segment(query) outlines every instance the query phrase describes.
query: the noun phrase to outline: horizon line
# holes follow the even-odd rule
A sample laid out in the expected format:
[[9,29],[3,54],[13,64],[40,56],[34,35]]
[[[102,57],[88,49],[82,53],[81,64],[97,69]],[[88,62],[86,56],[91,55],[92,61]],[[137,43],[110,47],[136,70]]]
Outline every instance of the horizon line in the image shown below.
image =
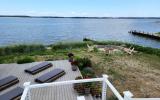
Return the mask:
[[0,15],[0,17],[34,17],[32,18],[36,17],[34,18],[39,17],[45,17],[43,18],[47,17],[45,18],[49,17],[52,18],[50,17],[57,18],[160,18],[160,15],[159,17],[153,16],[147,16],[149,17],[145,16],[140,16],[142,17],[138,16],[137,17],[135,16],[117,16],[119,17],[115,16],[117,17],[113,16],[60,16],[46,15]]

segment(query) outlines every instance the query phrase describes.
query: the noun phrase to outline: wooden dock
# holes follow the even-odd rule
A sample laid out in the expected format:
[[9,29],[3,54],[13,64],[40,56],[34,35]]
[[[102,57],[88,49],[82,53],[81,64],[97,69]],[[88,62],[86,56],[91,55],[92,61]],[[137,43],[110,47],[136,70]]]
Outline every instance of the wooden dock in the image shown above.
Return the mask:
[[160,36],[156,35],[152,33],[147,33],[134,30],[135,31],[130,31],[128,32],[134,35],[137,35],[149,38],[153,39],[160,40]]
[[[23,83],[26,82],[31,82],[31,84],[37,84],[34,81],[34,79],[56,68],[60,68],[65,70],[66,74],[55,81],[61,81],[74,80],[77,76],[81,76],[81,74],[79,70],[77,71],[73,71],[72,72],[70,63],[66,60],[61,60],[57,61],[51,61],[51,62],[53,65],[53,67],[47,69],[35,75],[31,75],[24,72],[24,69],[32,67],[32,66],[37,64],[41,62],[37,62],[26,64],[0,64],[0,79],[7,76],[12,75],[17,76],[19,78],[20,82],[17,84],[1,92],[0,91],[0,95],[5,93],[18,86],[23,87]],[[33,89],[31,91],[31,99],[34,100],[76,100],[76,99],[78,95],[74,89],[73,90],[73,85],[63,85],[61,86],[47,87],[43,88]],[[89,96],[85,96],[86,100],[93,100],[92,96],[90,94]],[[96,100],[98,99],[93,99]]]

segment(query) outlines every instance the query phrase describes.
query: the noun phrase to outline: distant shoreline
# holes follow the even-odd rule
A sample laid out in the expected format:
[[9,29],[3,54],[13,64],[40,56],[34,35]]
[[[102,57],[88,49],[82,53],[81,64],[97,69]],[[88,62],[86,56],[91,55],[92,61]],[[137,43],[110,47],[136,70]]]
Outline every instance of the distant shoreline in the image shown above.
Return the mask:
[[15,17],[28,18],[77,18],[90,19],[160,19],[160,17],[68,17],[54,16],[34,16],[20,15],[0,15],[0,17]]

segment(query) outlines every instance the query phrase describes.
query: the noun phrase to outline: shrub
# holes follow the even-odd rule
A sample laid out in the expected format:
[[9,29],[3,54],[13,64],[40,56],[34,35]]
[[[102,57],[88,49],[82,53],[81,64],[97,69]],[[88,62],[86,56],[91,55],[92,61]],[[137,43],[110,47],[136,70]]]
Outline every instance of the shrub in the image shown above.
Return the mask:
[[72,53],[68,53],[68,57],[73,57],[75,55]]
[[94,52],[98,52],[98,48],[94,47],[93,50]]
[[155,33],[159,35],[160,35],[160,32]]
[[88,58],[84,58],[82,59],[83,65],[83,66],[90,67],[91,67],[91,60]]
[[9,46],[1,48],[0,49],[0,56],[14,54],[19,54],[22,53],[20,54],[25,53],[30,53],[40,51],[44,51],[45,49],[46,48],[42,45],[17,45],[13,46]]
[[93,84],[92,82],[91,88],[91,92],[92,96],[99,97],[101,96],[102,89],[101,85],[102,87],[101,83],[102,84],[101,82],[94,82]]
[[3,60],[0,59],[0,64],[3,64]]
[[75,43],[60,43],[52,45],[51,44],[52,50],[63,49],[68,49],[77,48],[86,47],[86,43],[82,42],[79,42]]
[[159,56],[160,56],[160,49],[148,47],[138,46],[140,45],[126,43],[127,48],[128,47],[132,47],[131,46],[135,48],[135,50],[149,54],[153,54]]
[[85,68],[81,71],[84,78],[92,78],[96,77],[96,76],[93,69],[89,67],[87,67]]
[[86,67],[91,67],[91,60],[88,58],[76,58],[75,60],[77,63],[80,70],[84,70],[82,69]]
[[96,42],[94,40],[87,38],[83,38],[83,41],[87,42],[91,41],[92,42]]
[[0,48],[0,56],[4,55],[4,48]]
[[18,60],[17,63],[18,64],[30,63],[35,61],[33,58],[29,57],[25,57],[23,58]]

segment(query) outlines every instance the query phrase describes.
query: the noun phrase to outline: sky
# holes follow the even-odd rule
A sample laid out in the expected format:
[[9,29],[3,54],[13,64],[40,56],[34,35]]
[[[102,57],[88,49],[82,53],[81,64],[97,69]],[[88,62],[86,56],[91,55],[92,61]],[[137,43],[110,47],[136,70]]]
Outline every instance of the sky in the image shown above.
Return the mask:
[[40,16],[62,16],[71,17],[75,16],[96,17],[160,17],[160,0],[0,0],[0,15],[21,15]]

